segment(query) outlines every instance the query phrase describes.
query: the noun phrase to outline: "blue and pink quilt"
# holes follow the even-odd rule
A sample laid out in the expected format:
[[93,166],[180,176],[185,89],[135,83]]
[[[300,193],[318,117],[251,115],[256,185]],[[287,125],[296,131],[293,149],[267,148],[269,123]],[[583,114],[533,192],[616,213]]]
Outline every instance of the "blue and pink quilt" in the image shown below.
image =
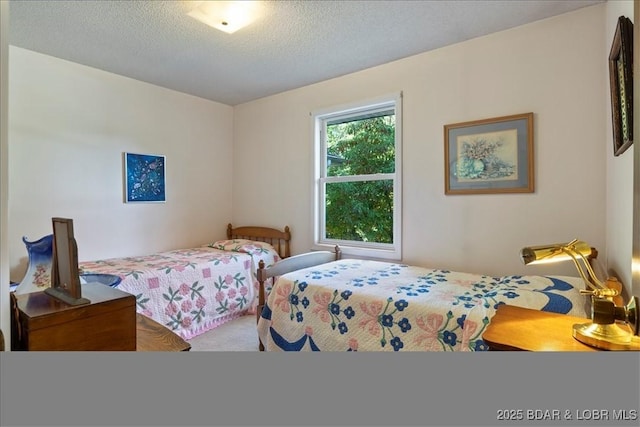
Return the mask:
[[378,261],[345,259],[285,274],[278,278],[268,295],[265,307],[258,322],[258,334],[267,351],[480,351],[488,349],[481,337],[498,305],[507,304],[582,317],[588,317],[585,297],[578,292],[584,286],[581,278],[560,276],[508,276],[498,277],[418,267]]

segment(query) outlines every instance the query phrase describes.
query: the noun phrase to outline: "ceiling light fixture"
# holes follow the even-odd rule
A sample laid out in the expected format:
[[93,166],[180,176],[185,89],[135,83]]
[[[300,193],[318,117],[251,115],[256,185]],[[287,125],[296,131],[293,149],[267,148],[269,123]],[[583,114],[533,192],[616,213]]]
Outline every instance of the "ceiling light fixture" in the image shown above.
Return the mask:
[[231,34],[255,21],[258,15],[260,6],[258,1],[240,0],[242,1],[206,1],[192,2],[197,5],[187,14],[190,16],[212,27],[227,33]]

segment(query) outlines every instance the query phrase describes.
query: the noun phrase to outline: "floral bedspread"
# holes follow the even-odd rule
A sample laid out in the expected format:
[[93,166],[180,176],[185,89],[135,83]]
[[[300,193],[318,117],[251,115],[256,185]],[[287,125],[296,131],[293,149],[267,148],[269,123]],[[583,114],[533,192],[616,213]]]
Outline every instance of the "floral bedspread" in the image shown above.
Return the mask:
[[116,258],[93,261],[79,262],[81,273],[102,273],[119,275],[122,279],[117,288],[136,296],[136,311],[164,325],[185,339],[189,339],[244,314],[255,312],[258,285],[255,274],[257,264],[262,258],[268,266],[280,259],[276,250],[266,243],[240,240],[224,240],[201,247],[169,251],[144,256]]
[[285,274],[278,279],[270,293],[258,324],[258,334],[267,351],[479,351],[488,349],[481,337],[498,305],[506,303],[523,307],[587,317],[584,297],[578,291],[584,286],[580,278],[560,276],[512,276],[494,277],[375,261],[345,259]]

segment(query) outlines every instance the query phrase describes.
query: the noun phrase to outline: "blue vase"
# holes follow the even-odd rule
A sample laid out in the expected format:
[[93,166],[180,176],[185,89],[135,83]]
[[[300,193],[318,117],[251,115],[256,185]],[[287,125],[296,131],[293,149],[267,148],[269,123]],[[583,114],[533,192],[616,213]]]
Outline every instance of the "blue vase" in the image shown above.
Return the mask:
[[[53,233],[35,241],[29,241],[23,236],[23,241],[26,247],[28,254],[28,267],[25,276],[15,289],[15,294],[23,294],[41,291],[51,286],[51,271],[53,255]],[[87,273],[79,275],[80,284],[98,283],[112,287],[116,287],[122,280],[119,276],[110,274]]]
[[53,233],[35,241],[28,241],[25,236],[22,239],[26,247],[28,254],[28,267],[25,275],[14,291],[17,294],[22,294],[41,291],[51,286],[51,274],[53,247]]

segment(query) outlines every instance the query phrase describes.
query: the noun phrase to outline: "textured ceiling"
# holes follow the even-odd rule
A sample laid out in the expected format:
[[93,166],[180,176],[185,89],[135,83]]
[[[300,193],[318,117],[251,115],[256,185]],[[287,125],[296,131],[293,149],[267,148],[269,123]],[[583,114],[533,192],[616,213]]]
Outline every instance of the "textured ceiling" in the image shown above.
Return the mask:
[[60,1],[10,0],[10,44],[229,105],[234,105],[357,71],[430,50],[600,3],[607,0],[522,0],[382,1],[263,1],[263,15],[251,25],[232,34],[222,33],[186,15],[199,2],[185,1]]

